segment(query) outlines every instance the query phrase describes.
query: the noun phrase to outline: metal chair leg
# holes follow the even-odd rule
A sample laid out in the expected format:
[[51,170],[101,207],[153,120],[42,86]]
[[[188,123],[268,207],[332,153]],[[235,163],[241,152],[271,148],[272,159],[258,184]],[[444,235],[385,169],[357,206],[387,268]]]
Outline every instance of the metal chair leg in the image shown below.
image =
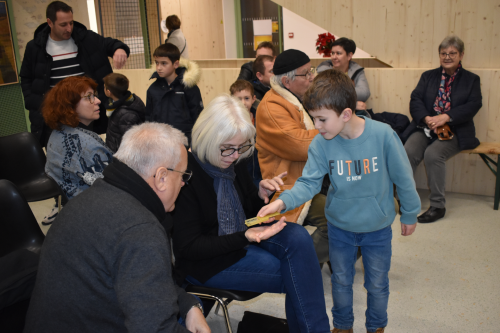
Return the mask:
[[232,333],[232,331],[230,323],[229,316],[227,308],[225,301],[221,298],[212,295],[197,293],[191,292],[189,293],[197,296],[201,298],[204,298],[214,300],[218,302],[217,309],[220,307],[223,309],[223,312],[225,320],[227,331],[228,333]]
[[[227,306],[234,300],[230,299],[226,299],[225,298],[224,303],[227,309]],[[220,304],[218,303],[214,312],[216,316],[217,314],[218,316],[218,312],[220,308]]]
[[220,304],[218,302],[215,310],[214,312],[216,316],[217,314],[218,316],[218,312],[220,308]]

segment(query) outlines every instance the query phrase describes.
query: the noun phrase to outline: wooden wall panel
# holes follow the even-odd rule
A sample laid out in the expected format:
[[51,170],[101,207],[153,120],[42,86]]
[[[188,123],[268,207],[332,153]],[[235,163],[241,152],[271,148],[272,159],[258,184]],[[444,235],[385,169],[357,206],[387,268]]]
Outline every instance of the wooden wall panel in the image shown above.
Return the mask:
[[[26,44],[33,39],[36,28],[41,24],[47,22],[46,15],[46,9],[50,1],[30,0],[14,0],[10,9],[14,14],[15,24],[17,35],[17,39],[21,61],[24,56]],[[74,20],[80,22],[88,28],[90,27],[87,5],[87,1],[75,0],[65,0],[64,2],[73,8],[73,13]]]
[[175,14],[181,19],[181,28],[188,42],[189,48],[189,57],[192,59],[221,59],[225,58],[225,46],[223,17],[222,0],[201,1],[197,0],[160,0],[161,8],[161,20],[165,20],[167,16]]
[[[411,92],[415,87],[422,73],[429,69],[412,69],[366,68],[365,72],[370,86],[371,94],[368,104],[375,112],[389,111],[409,115],[409,101]],[[460,154],[447,162],[446,191],[492,196],[494,192],[494,176],[477,155]],[[500,142],[500,130],[498,126],[500,122],[500,70],[476,69],[469,69],[480,76],[483,100],[483,106],[474,119],[476,126],[477,136],[480,141],[487,141]],[[205,106],[216,96],[221,93],[228,93],[229,87],[236,79],[239,72],[239,65],[234,68],[201,68],[202,76],[199,86]],[[146,90],[153,81],[148,79],[155,69],[148,70],[126,70],[116,71],[127,76],[130,81],[130,90],[135,93],[146,101]],[[417,171],[416,180],[417,188],[427,188],[425,170],[422,164]]]
[[[240,58],[238,59],[219,59],[203,60],[197,59],[195,60],[198,64],[200,68],[239,68],[245,63],[255,60],[254,58]],[[392,67],[374,58],[355,58],[354,60],[361,66],[365,68],[390,68]],[[326,60],[326,58],[311,58],[311,66],[318,67],[320,63]]]
[[[428,69],[390,69],[369,68],[365,70],[370,87],[371,95],[367,106],[373,108],[374,112],[381,112],[385,111],[401,113],[410,117],[409,110],[410,94],[417,84],[421,74]],[[446,191],[493,196],[495,187],[495,178],[491,172],[477,155],[460,154],[447,161]],[[500,142],[500,131],[498,127],[500,120],[500,97],[498,93],[500,89],[500,70],[472,69],[471,71],[480,76],[483,100],[483,106],[474,119],[477,135],[480,141],[491,142]],[[427,188],[427,182],[424,165],[422,165],[417,169],[416,182],[418,188]],[[496,156],[490,156],[495,160]]]
[[151,64],[154,64],[154,59],[153,54],[155,50],[160,44],[165,41],[159,37],[160,33],[159,21],[159,17],[160,13],[158,13],[156,0],[146,0],[146,11],[148,27],[148,32],[150,52]]
[[483,0],[479,1],[457,0],[423,0],[419,1],[409,0],[312,0],[308,1],[298,0],[272,0],[277,3],[336,35],[344,36],[354,39],[358,46],[367,52],[394,67],[409,68],[427,68],[436,66],[439,62],[437,48],[445,36],[454,33],[463,39],[466,47],[465,51],[464,66],[470,68],[500,68],[500,47],[498,43],[500,35],[500,0]]

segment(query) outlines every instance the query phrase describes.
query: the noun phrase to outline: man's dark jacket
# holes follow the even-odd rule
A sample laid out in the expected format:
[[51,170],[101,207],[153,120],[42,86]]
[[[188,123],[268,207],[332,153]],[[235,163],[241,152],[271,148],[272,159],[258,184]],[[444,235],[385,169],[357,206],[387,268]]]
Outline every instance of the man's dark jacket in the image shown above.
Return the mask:
[[[50,75],[52,63],[52,57],[46,51],[46,46],[51,30],[46,22],[35,29],[34,38],[27,45],[20,73],[21,83],[26,108],[30,111],[31,131],[40,138],[44,123],[41,113],[41,106],[44,95],[50,88]],[[86,76],[92,78],[98,85],[98,94],[101,101],[106,100],[103,88],[103,78],[113,72],[108,57],[112,57],[117,49],[123,49],[129,55],[130,51],[128,46],[121,41],[111,38],[105,38],[88,29],[79,22],[74,21],[72,36],[78,48],[78,61]],[[100,119],[93,122],[93,130],[99,134],[106,132],[107,120],[105,106],[101,102],[100,109]]]
[[[448,123],[453,133],[457,136],[460,150],[473,149],[479,145],[480,143],[476,136],[475,128],[473,118],[482,106],[482,97],[479,76],[466,70],[461,68],[451,86],[451,109],[446,114],[451,117],[452,122]],[[425,126],[425,116],[436,116],[437,114],[433,107],[439,89],[442,72],[442,67],[423,73],[416,87],[411,95],[410,108],[410,113],[413,119],[409,127],[409,130],[418,126]]]
[[188,139],[190,144],[192,128],[203,108],[203,103],[200,91],[197,85],[200,78],[200,72],[196,64],[181,57],[180,66],[176,70],[177,77],[169,86],[166,80],[154,72],[150,79],[157,79],[151,85],[147,91],[146,112],[146,121],[155,122],[166,123],[183,132]]
[[245,80],[251,82],[256,79],[257,79],[253,72],[253,60],[242,65],[240,71],[239,75],[237,79],[240,80]]
[[106,145],[115,153],[118,149],[121,143],[122,138],[126,131],[135,125],[142,124],[145,120],[145,106],[142,100],[133,93],[134,100],[130,104],[125,102],[115,109],[108,120],[108,127],[106,133]]
[[33,292],[26,320],[25,332],[166,332],[189,332],[178,323],[178,316],[185,318],[189,311],[198,301],[175,284],[172,275],[171,249],[166,230],[172,228],[172,220],[167,218],[164,206],[157,195],[144,179],[123,163],[115,159],[104,171],[104,179],[97,179],[92,186],[70,201],[59,214],[48,233],[43,245],[35,288]]
[[252,84],[254,88],[254,93],[257,99],[262,100],[262,99],[264,96],[271,88],[266,86],[263,84],[257,79],[252,81]]

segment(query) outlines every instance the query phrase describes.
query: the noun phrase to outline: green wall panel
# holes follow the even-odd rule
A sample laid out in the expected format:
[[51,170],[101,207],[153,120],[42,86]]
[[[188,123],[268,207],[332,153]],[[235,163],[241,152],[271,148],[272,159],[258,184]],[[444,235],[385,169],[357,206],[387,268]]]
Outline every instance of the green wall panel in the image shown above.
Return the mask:
[[0,136],[4,136],[21,132],[28,131],[27,127],[25,113],[23,98],[20,84],[12,84],[10,85],[0,86]]

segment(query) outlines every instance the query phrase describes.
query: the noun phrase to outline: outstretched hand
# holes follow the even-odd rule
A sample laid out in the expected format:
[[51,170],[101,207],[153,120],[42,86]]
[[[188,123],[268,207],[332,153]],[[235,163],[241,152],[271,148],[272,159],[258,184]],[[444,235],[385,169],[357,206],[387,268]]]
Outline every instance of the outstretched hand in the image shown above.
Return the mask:
[[286,171],[271,179],[266,179],[262,180],[259,184],[259,190],[258,194],[261,199],[267,204],[269,201],[269,196],[275,192],[280,190],[280,186],[284,185],[282,178],[286,176],[287,172]]
[[[285,217],[282,217],[279,221],[274,224],[270,226],[264,226],[249,228],[245,233],[246,238],[251,242],[255,242],[260,243],[260,241],[268,239],[273,236],[280,232],[286,225],[285,221]],[[274,218],[271,218],[269,222],[273,222]]]
[[281,199],[278,199],[273,202],[272,203],[261,208],[257,215],[257,217],[263,217],[269,214],[282,211],[282,210],[286,209],[285,205]]

